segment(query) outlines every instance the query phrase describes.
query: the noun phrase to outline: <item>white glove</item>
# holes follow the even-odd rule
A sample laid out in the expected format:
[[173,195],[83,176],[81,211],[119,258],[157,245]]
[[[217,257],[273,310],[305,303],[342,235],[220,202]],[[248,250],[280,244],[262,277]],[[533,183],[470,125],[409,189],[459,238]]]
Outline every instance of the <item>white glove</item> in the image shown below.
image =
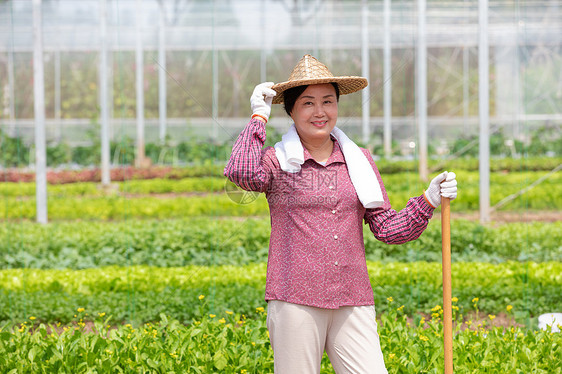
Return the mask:
[[275,84],[272,82],[266,82],[257,85],[254,90],[252,95],[250,99],[251,107],[253,114],[258,114],[264,117],[268,121],[271,111],[271,107],[273,98],[277,93],[271,87]]
[[449,172],[445,171],[434,178],[430,183],[429,187],[424,193],[427,200],[435,209],[441,204],[441,196],[446,197],[452,200],[457,197],[457,185],[456,176],[454,172]]

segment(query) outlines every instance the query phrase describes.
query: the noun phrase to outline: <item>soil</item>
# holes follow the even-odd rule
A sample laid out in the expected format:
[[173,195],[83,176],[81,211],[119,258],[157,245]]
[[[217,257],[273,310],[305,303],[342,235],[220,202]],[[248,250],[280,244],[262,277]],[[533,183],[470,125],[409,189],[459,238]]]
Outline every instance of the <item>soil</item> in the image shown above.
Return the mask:
[[[553,222],[562,221],[562,211],[546,211],[520,211],[492,212],[490,215],[490,221],[492,225],[496,224],[520,222]],[[457,212],[451,211],[451,219],[463,219],[473,221],[480,221],[480,216],[479,212]],[[440,213],[434,213],[434,218],[440,218]]]

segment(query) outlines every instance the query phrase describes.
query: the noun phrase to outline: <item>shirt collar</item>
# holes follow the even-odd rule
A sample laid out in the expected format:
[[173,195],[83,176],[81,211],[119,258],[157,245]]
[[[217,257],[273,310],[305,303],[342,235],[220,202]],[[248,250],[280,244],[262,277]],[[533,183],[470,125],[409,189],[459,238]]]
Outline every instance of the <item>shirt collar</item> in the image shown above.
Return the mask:
[[[330,136],[334,143],[332,154],[329,157],[326,163],[326,166],[332,163],[338,162],[345,163],[345,159],[342,151],[336,138],[332,135],[330,135]],[[304,155],[304,162],[305,162],[310,159],[316,162],[307,149],[303,145]]]

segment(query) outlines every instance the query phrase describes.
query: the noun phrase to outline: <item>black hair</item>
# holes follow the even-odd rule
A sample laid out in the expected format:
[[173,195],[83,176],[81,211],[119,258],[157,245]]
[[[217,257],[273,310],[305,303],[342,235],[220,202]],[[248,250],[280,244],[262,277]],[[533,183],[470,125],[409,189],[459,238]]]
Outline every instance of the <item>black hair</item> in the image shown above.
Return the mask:
[[[287,114],[290,116],[296,102],[298,98],[306,89],[309,85],[304,85],[302,86],[298,86],[290,88],[284,91],[283,94],[284,108]],[[337,83],[330,83],[334,86],[336,93],[336,100],[339,101],[340,92]]]

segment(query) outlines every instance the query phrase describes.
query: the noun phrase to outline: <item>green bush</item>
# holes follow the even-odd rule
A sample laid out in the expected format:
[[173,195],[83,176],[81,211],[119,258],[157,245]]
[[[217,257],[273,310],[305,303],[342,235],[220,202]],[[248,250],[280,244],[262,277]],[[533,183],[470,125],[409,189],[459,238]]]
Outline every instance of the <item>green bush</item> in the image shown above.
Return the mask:
[[[506,140],[501,133],[493,134],[490,139],[490,148],[492,159],[491,171],[550,170],[560,164],[562,155],[562,137],[558,136],[556,126],[540,128],[531,135],[531,143],[525,147],[516,141],[515,146],[517,153],[513,154],[512,149],[506,146]],[[174,142],[169,138],[163,143],[145,143],[145,154],[155,164],[175,165],[188,164],[199,165],[209,161],[226,162],[230,156],[233,144],[233,140],[226,142],[217,142],[210,139],[193,139],[188,141]],[[93,120],[92,125],[87,131],[92,144],[72,147],[64,143],[55,143],[47,145],[48,166],[54,167],[72,162],[82,166],[100,165],[101,151],[98,124]],[[476,144],[454,160],[442,160],[435,158],[429,159],[429,167],[433,169],[451,169],[478,170],[478,145],[475,136],[459,138],[453,143],[450,154],[454,154],[471,144]],[[0,165],[7,167],[21,167],[29,164],[30,147],[19,137],[12,138],[0,131],[0,142],[2,150],[0,157]],[[136,154],[135,140],[124,135],[120,141],[111,141],[110,146],[110,159],[117,165],[133,165]],[[383,175],[396,172],[417,171],[417,160],[406,161],[388,160],[383,159],[376,162]],[[268,128],[268,135],[265,146],[272,146],[281,139],[281,135],[275,128]],[[375,155],[381,155],[379,146],[370,151]]]
[[30,150],[28,146],[24,143],[22,138],[18,137],[10,137],[0,129],[0,165],[7,168],[14,167],[22,167],[28,165]]

